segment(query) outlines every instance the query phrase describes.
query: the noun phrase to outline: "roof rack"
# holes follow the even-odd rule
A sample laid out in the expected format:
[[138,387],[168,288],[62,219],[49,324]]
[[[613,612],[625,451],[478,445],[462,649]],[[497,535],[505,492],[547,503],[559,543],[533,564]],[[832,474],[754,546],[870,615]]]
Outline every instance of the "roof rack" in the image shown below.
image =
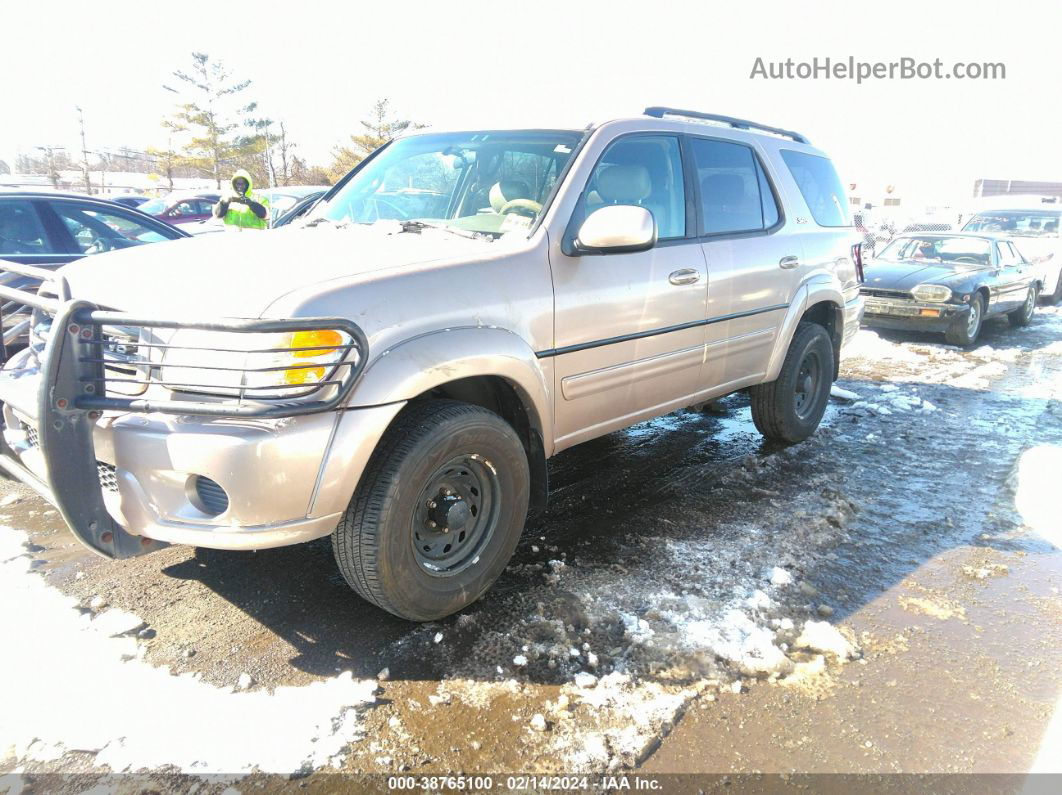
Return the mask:
[[659,106],[645,108],[644,115],[659,118],[666,116],[676,116],[711,121],[725,124],[737,129],[762,131],[789,138],[800,143],[809,144],[808,139],[800,133],[727,116]]

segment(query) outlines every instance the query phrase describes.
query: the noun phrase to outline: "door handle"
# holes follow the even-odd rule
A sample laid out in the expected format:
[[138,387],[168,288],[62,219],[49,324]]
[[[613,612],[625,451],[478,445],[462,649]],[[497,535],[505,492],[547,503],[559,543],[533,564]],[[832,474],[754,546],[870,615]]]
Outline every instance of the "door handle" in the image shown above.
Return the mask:
[[683,285],[692,284],[698,281],[700,277],[699,271],[693,269],[681,269],[670,273],[669,278],[670,284],[678,286]]
[[800,263],[798,257],[794,255],[786,256],[780,259],[779,263],[779,267],[783,269],[792,269],[798,267]]

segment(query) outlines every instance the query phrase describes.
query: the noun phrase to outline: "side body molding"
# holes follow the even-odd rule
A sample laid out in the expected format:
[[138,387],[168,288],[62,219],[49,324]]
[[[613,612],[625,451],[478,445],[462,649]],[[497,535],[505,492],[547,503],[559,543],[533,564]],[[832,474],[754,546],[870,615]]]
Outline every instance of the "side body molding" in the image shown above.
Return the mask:
[[382,352],[370,362],[351,394],[348,407],[353,408],[405,401],[435,387],[464,378],[490,376],[503,379],[512,385],[528,409],[532,426],[541,433],[547,458],[552,454],[554,437],[553,414],[552,364],[537,359],[532,348],[516,334],[502,328],[469,326],[436,331],[412,338]]

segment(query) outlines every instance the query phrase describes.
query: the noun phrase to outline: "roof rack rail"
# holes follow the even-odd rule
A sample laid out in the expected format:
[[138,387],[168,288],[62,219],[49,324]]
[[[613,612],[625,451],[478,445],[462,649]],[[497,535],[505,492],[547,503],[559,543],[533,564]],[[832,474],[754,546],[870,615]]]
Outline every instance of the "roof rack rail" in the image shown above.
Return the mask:
[[666,116],[678,116],[717,122],[728,125],[736,129],[751,130],[758,130],[790,138],[798,143],[809,144],[808,139],[800,133],[727,116],[660,106],[645,108],[644,115],[659,118]]

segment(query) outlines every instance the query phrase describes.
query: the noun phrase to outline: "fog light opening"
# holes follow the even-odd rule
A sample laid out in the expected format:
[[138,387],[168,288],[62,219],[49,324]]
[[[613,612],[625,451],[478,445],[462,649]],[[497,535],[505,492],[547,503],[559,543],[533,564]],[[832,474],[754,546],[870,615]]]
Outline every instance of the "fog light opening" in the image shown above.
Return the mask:
[[188,493],[189,499],[196,508],[205,514],[213,516],[217,516],[228,510],[229,500],[227,493],[216,481],[204,476],[195,475],[190,478]]

